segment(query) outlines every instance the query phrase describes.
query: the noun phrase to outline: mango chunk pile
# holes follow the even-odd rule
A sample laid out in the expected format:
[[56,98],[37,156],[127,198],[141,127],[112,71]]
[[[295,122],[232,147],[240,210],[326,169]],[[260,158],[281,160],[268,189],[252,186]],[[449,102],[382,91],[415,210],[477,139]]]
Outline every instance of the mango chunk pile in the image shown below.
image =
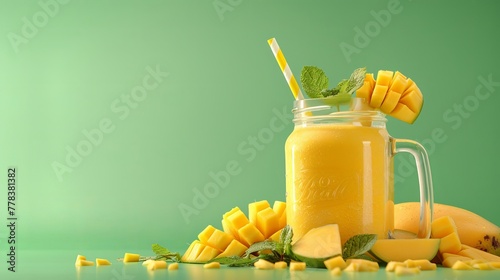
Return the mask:
[[286,224],[286,203],[281,201],[275,201],[272,207],[267,200],[263,200],[248,204],[248,216],[238,207],[233,208],[222,216],[222,229],[218,229],[211,225],[209,225],[198,234],[198,239],[193,241],[180,259],[184,262],[203,263],[215,258],[221,257],[242,256],[251,244],[269,239],[278,241],[282,230]]
[[412,79],[406,77],[398,71],[379,70],[375,80],[373,73],[366,74],[363,86],[356,91],[356,97],[365,98],[371,108],[379,109],[384,113],[398,119],[411,124],[416,120],[419,115],[423,105],[423,96],[420,90]]
[[480,270],[487,270],[500,269],[500,257],[467,245],[461,243],[456,226],[453,219],[449,216],[444,216],[433,221],[431,230],[433,238],[441,238],[439,254],[443,266],[458,270],[471,270],[475,269]]

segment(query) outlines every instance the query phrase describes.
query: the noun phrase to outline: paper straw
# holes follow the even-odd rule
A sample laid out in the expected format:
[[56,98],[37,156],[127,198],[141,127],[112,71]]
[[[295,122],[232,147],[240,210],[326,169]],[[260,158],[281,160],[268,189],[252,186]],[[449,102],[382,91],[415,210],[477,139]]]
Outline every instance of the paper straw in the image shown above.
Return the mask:
[[287,62],[275,38],[272,38],[268,40],[269,47],[270,46],[272,51],[287,82],[293,94],[295,99],[305,99],[296,80]]

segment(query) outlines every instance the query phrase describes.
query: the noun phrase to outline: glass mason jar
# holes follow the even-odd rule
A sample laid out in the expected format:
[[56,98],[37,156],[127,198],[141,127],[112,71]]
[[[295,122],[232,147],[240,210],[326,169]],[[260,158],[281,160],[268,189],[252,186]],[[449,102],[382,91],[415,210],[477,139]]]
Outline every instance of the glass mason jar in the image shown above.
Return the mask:
[[427,154],[423,146],[413,140],[397,139],[391,137],[386,129],[386,117],[380,112],[364,108],[364,99],[352,98],[350,104],[333,104],[330,98],[302,99],[294,101],[294,129],[285,143],[287,221],[294,233],[294,242],[310,229],[327,224],[339,224],[342,244],[356,234],[377,234],[380,239],[389,238],[394,228],[394,155],[400,152],[411,153],[415,158],[420,190],[420,215],[418,238],[429,238],[432,215],[433,193],[430,167]]

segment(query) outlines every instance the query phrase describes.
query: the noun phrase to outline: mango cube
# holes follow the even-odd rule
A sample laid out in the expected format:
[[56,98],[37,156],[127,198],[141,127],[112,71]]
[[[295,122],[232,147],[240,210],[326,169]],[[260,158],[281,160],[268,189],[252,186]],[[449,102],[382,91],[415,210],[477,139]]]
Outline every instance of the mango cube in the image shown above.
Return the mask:
[[216,229],[216,228],[211,225],[208,225],[203,231],[198,234],[198,238],[202,243],[207,244],[207,242],[212,235]]
[[220,252],[219,250],[210,246],[206,245],[201,252],[196,258],[196,262],[206,262],[216,257]]
[[138,254],[129,253],[125,253],[123,260],[124,263],[129,262],[138,262],[140,258],[140,255]]
[[462,261],[458,260],[451,266],[452,269],[457,270],[472,270],[475,269],[471,266]]
[[257,223],[257,213],[266,208],[270,207],[270,205],[268,201],[266,200],[261,200],[263,201],[259,201],[251,203],[248,206],[249,211],[248,214],[249,222],[251,222],[255,224]]
[[111,265],[111,262],[109,260],[100,258],[96,258],[96,262],[95,260],[97,266]]
[[267,261],[263,259],[260,259],[254,263],[254,267],[256,267],[258,269],[267,270],[274,269],[275,267],[275,265],[271,262]]
[[343,269],[348,265],[346,263],[342,256],[337,256],[328,259],[324,261],[325,267],[329,270],[331,270],[338,267],[338,268]]
[[235,239],[233,239],[222,253],[221,253],[216,257],[222,257],[239,256],[243,255],[243,254],[248,248],[248,247],[242,244],[242,243]]
[[456,226],[453,220],[450,216],[444,216],[439,218],[432,221],[431,228],[431,236],[434,238],[443,238],[450,234],[454,232],[456,232]]
[[274,264],[274,268],[277,269],[284,269],[288,267],[287,263],[283,261],[279,261],[275,263]]
[[302,271],[306,269],[306,263],[304,262],[290,262],[290,264],[289,269],[293,271]]
[[457,232],[455,231],[440,239],[441,240],[439,250],[440,253],[457,253],[461,251],[462,245]]
[[278,224],[278,228],[282,229],[283,228],[285,227],[287,222],[286,217],[286,203],[281,201],[275,201],[273,205],[273,209],[276,214],[279,218]]
[[154,270],[163,269],[167,269],[168,264],[167,263],[166,261],[162,260],[156,260],[154,261],[149,263],[147,267],[148,270]]
[[244,245],[249,246],[254,243],[265,240],[265,238],[262,234],[256,227],[253,223],[249,223],[244,226],[238,231],[238,235],[240,236],[240,240]]
[[219,269],[220,267],[220,263],[218,262],[209,262],[211,263],[204,264],[203,268],[204,267],[206,269]]
[[394,272],[396,268],[397,267],[401,266],[402,267],[406,267],[406,264],[404,262],[394,261],[390,261],[386,266],[386,271],[389,272]]
[[212,247],[217,249],[220,252],[224,251],[234,238],[232,236],[220,230],[216,229],[215,229],[212,234],[208,239],[206,242],[206,244]]
[[417,267],[408,268],[408,267],[397,266],[395,269],[395,275],[400,276],[412,275],[416,275],[420,273],[420,269]]
[[93,266],[94,264],[94,262],[86,260],[80,259],[76,261],[75,265],[78,266]]
[[167,269],[171,271],[173,270],[177,270],[179,266],[179,263],[173,263],[167,266],[169,267]]
[[406,267],[412,268],[410,267],[417,267],[421,270],[435,270],[437,269],[437,265],[435,263],[431,263],[429,260],[423,259],[421,260],[407,260],[403,263],[407,266]]
[[271,236],[271,235],[279,230],[279,218],[276,214],[272,208],[268,207],[258,212],[257,215],[256,219],[257,219],[256,223],[257,229],[261,232],[265,239],[266,238],[267,238]]

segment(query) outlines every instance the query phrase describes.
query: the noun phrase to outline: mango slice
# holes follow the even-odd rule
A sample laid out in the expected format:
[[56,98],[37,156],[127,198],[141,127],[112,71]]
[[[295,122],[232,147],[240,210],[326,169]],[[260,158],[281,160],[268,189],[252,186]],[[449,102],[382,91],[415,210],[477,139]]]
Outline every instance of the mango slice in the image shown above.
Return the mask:
[[275,265],[271,262],[267,261],[263,259],[260,259],[254,263],[254,267],[256,267],[258,269],[267,270],[274,269],[275,267]]
[[140,256],[139,254],[129,253],[125,253],[124,256],[123,261],[124,263],[131,262],[138,262],[140,258]]
[[242,243],[235,239],[234,238],[224,251],[217,256],[218,258],[221,257],[240,256],[248,249],[248,247],[242,244]]
[[111,265],[111,262],[109,260],[100,258],[96,258],[96,262],[95,260],[96,266],[102,266]]
[[306,264],[305,262],[290,262],[289,270],[290,269],[292,271],[301,271],[305,270],[307,265]]
[[327,224],[327,225],[311,229],[303,236],[292,245],[292,251],[296,258],[304,262],[311,267],[325,267],[324,261],[336,256],[342,255],[342,249],[338,224]]
[[393,261],[403,262],[408,259],[419,259],[432,260],[437,255],[441,239],[381,239],[376,241],[370,251],[373,256],[387,263]]

